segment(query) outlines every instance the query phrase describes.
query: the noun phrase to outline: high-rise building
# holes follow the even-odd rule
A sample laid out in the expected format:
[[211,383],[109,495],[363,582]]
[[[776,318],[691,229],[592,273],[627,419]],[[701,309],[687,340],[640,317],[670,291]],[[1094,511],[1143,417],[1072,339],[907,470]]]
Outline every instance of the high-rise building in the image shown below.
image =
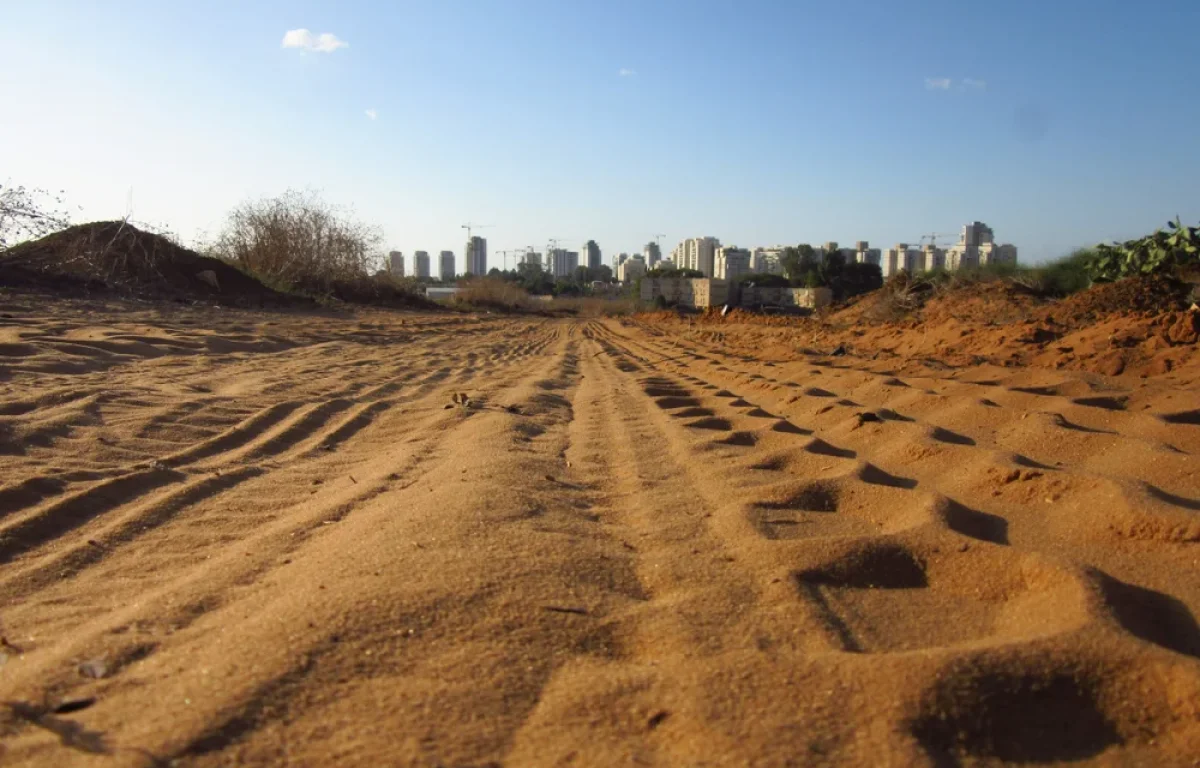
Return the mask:
[[414,276],[418,278],[430,278],[430,258],[428,252],[424,251],[416,251],[414,254]]
[[593,240],[590,240],[584,245],[583,252],[585,258],[586,266],[590,269],[594,270],[600,267],[602,263],[602,256],[601,251],[597,243]]
[[487,274],[487,246],[486,239],[479,236],[472,236],[468,241],[465,249],[466,271],[473,275],[482,276]]
[[643,249],[643,257],[649,270],[654,269],[662,259],[661,249],[658,243],[653,241],[647,243]]
[[922,255],[921,259],[920,268],[926,271],[940,270],[945,268],[945,251],[939,248],[933,243],[928,243],[921,250]]
[[869,247],[868,241],[857,241],[853,261],[862,264],[871,264],[879,266],[881,262],[881,251],[877,248],[873,249]]
[[677,259],[673,252],[673,259],[678,267],[697,270],[707,277],[713,277],[715,251],[720,245],[718,238],[706,236],[706,237],[685,239],[676,250],[680,253]]
[[962,234],[960,238],[960,243],[967,246],[979,246],[993,242],[994,235],[993,230],[982,222],[975,221],[965,225],[962,229]]
[[619,264],[617,272],[617,279],[623,283],[630,283],[635,279],[646,274],[646,266],[643,256],[636,255],[626,259]]
[[534,265],[540,268],[543,266],[542,254],[531,250],[526,252],[521,256],[520,263]]
[[881,256],[881,270],[883,277],[887,278],[904,271],[913,274],[923,269],[924,261],[924,254],[919,248],[911,246],[905,243],[899,243],[892,248],[883,250]]
[[439,256],[439,271],[440,279],[444,281],[452,280],[456,277],[455,266],[455,256],[453,251],[443,250]]
[[717,249],[714,260],[714,277],[718,279],[732,280],[743,274],[748,274],[751,270],[751,254],[749,250],[738,248],[734,246],[724,246]]
[[982,222],[972,222],[963,227],[959,243],[946,250],[944,257],[944,268],[952,270],[964,268],[1004,264],[1017,265],[1017,247],[1011,244],[995,244],[993,230]]
[[579,264],[579,253],[574,251],[569,251],[565,249],[556,248],[550,250],[547,255],[548,260],[551,270],[551,276],[564,278],[571,277],[574,273]]
[[750,268],[752,272],[783,275],[782,258],[784,247],[779,245],[766,248],[755,248],[751,253],[751,261]]
[[389,270],[392,275],[398,277],[405,277],[405,271],[404,258],[402,252],[398,251],[389,251]]

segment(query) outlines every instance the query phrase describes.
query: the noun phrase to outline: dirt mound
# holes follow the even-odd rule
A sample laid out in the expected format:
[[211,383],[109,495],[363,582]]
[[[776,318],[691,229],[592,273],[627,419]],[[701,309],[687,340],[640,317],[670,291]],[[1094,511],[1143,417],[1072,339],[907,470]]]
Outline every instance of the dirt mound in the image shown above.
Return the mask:
[[1186,298],[1190,286],[1156,276],[1140,278],[1130,278],[1111,283],[1099,284],[1056,303],[1049,314],[1057,322],[1070,325],[1093,322],[1099,316],[1116,313],[1150,313],[1157,314],[1185,309],[1188,305]]
[[0,285],[48,289],[58,293],[76,294],[105,291],[156,299],[199,300],[239,306],[267,306],[297,302],[294,298],[270,289],[257,280],[218,260],[197,254],[160,235],[145,232],[123,221],[84,223],[12,248],[0,258]]
[[1035,316],[1040,308],[1046,304],[1046,300],[1033,294],[1022,286],[1005,280],[971,283],[942,292],[936,292],[925,305],[921,314],[922,320],[927,323],[955,320],[973,323],[1002,324],[1021,322]]
[[[1095,286],[1063,300],[1039,296],[1019,282],[1005,280],[932,282],[900,279],[849,304],[831,308],[811,318],[768,316],[735,309],[723,317],[717,311],[694,314],[685,321],[690,325],[722,324],[722,334],[735,327],[787,326],[796,330],[785,346],[830,350],[842,347],[861,355],[929,359],[954,367],[967,367],[988,363],[1006,367],[1029,366],[1109,375],[1156,376],[1200,365],[1200,311],[1189,311],[1191,284],[1157,277],[1139,277]],[[668,312],[639,315],[649,324],[671,326],[676,317]]]

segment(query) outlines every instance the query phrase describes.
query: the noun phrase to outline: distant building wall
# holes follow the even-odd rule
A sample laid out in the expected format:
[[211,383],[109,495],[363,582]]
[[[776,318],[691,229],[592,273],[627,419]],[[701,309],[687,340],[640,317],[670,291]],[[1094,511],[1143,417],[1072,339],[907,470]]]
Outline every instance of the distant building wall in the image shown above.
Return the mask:
[[723,305],[728,300],[730,285],[728,281],[703,278],[643,278],[641,282],[640,298],[647,302],[654,302],[660,297],[669,304],[695,308],[704,308]]
[[429,254],[425,251],[415,251],[414,258],[413,272],[415,277],[422,278],[426,278],[430,277],[430,259]]
[[769,286],[737,286],[725,280],[702,278],[642,278],[639,298],[645,302],[655,302],[660,296],[667,304],[700,309],[724,305],[730,302],[731,295],[738,306],[772,306],[816,309],[832,303],[832,291],[827,288],[800,288]]
[[455,256],[453,251],[441,251],[439,257],[439,275],[442,280],[450,280],[455,278]]

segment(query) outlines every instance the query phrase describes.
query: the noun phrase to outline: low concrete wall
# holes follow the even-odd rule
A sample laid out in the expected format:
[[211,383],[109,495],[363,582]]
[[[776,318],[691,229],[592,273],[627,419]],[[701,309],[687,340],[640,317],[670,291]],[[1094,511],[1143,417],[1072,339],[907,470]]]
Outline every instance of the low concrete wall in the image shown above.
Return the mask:
[[787,295],[783,298],[792,306],[813,309],[817,309],[832,304],[833,297],[831,289],[822,287],[816,288],[797,288],[783,289]]
[[639,298],[646,302],[655,302],[660,296],[667,304],[696,308],[704,308],[723,305],[729,298],[729,281],[704,278],[642,278]]
[[705,278],[643,278],[641,282],[640,299],[645,302],[655,302],[660,296],[667,304],[700,309],[724,305],[732,299],[736,306],[769,306],[817,309],[832,304],[832,291],[827,288],[798,288],[775,286],[732,286],[729,281]]

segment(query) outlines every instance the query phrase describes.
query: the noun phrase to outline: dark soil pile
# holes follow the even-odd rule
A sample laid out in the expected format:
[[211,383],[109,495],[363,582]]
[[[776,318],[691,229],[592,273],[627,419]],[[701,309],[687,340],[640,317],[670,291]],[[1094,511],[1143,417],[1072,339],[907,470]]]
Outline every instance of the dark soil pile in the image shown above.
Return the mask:
[[300,303],[296,298],[278,292],[221,261],[195,253],[162,236],[145,232],[123,221],[79,224],[37,240],[21,244],[0,255],[0,286],[31,288],[75,295],[103,292],[148,298],[184,301],[202,301],[235,306],[261,307]]
[[1094,322],[1099,317],[1115,313],[1149,313],[1156,314],[1186,309],[1189,304],[1186,297],[1191,289],[1189,285],[1157,276],[1126,279],[1111,283],[1099,284],[1055,303],[1047,314],[1056,322],[1071,326]]

